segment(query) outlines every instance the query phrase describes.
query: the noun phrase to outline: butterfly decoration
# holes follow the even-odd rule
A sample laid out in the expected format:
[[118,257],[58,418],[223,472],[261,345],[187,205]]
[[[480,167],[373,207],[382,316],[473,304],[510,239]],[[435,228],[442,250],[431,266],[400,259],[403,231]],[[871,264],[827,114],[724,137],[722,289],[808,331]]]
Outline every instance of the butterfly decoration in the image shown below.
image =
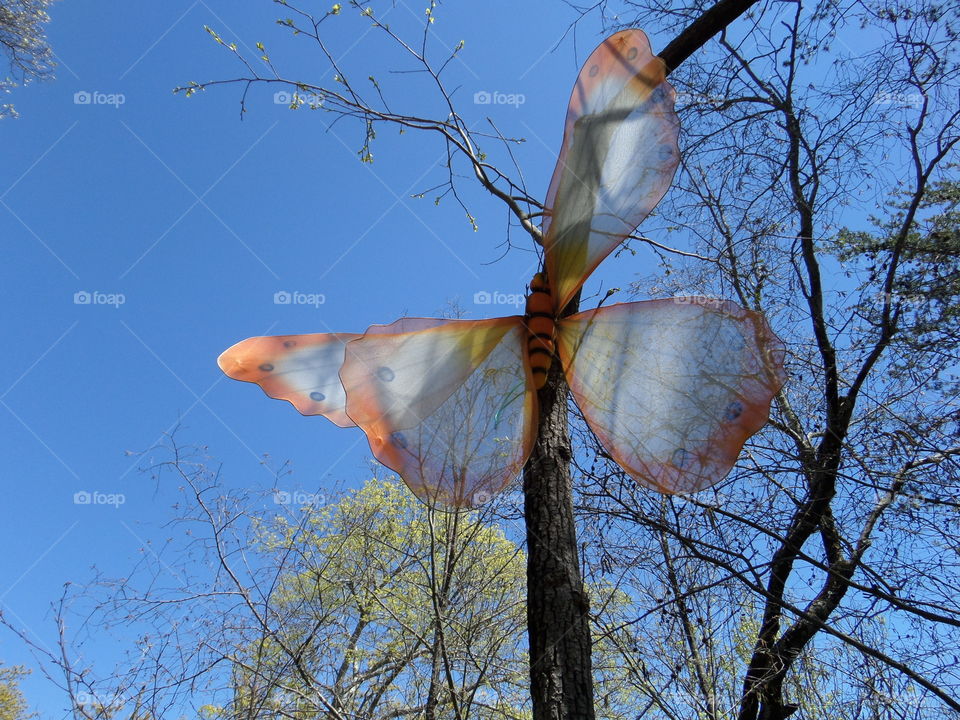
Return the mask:
[[547,195],[543,227],[544,271],[533,276],[524,315],[480,320],[405,318],[355,334],[330,333],[250,338],[229,348],[217,361],[228,377],[259,384],[267,395],[291,402],[303,415],[322,415],[341,427],[357,426],[365,433],[376,459],[399,474],[421,501],[468,508],[485,502],[519,474],[532,449],[538,426],[537,395],[553,362],[559,362],[583,418],[611,457],[639,483],[668,494],[697,491],[722,479],[734,465],[745,440],[766,424],[771,400],[783,383],[783,347],[761,315],[730,302],[693,297],[615,304],[562,317],[563,310],[598,264],[630,235],[666,193],[679,161],[673,88],[665,81],[665,68],[641,30],[626,30],[609,37],[591,54],[578,76],[568,108],[561,152]]

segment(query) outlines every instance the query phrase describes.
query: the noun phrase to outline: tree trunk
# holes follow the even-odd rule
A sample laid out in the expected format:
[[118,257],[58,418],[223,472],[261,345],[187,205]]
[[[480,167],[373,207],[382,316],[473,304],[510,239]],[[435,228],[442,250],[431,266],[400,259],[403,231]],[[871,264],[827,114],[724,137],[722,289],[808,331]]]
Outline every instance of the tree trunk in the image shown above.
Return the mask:
[[594,719],[591,649],[588,604],[581,579],[573,512],[570,461],[572,457],[567,418],[567,386],[557,361],[550,368],[548,382],[539,392],[540,415],[538,440],[524,470],[525,519],[527,535],[528,629],[530,648],[530,670],[534,720],[590,720]]

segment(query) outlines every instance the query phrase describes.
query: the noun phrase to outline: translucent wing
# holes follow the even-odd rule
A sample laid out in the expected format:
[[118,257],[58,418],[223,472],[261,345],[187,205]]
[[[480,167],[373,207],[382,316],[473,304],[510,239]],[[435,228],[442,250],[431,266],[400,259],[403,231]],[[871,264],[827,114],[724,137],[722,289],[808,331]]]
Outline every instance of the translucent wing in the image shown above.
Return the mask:
[[289,401],[302,415],[323,415],[339,426],[348,427],[356,425],[345,413],[346,398],[338,373],[343,363],[346,343],[361,336],[357,334],[310,334],[300,335],[249,338],[231,347],[218,358],[218,364],[225,374],[234,379],[258,384],[268,396]]
[[673,299],[621,304],[581,313],[559,322],[558,346],[571,390],[586,420],[610,455],[640,482],[661,492],[680,493],[697,491],[721,480],[733,466],[745,441],[767,422],[770,402],[783,383],[783,348],[762,316],[732,303],[699,298]]
[[399,473],[413,492],[423,501],[462,507],[482,504],[518,474],[532,447],[536,426],[536,396],[525,351],[526,333],[520,317],[476,321],[431,321],[435,326],[417,330],[417,321],[400,321],[391,326],[374,328],[350,344],[340,376],[347,395],[347,413],[367,435],[372,451],[380,462]]
[[547,214],[544,225],[547,273],[560,311],[599,263],[631,233],[666,193],[678,163],[678,122],[673,110],[675,91],[665,80],[665,65],[653,55],[644,32],[635,29],[620,32],[606,39],[589,57],[579,75],[569,103],[562,148],[547,195]]

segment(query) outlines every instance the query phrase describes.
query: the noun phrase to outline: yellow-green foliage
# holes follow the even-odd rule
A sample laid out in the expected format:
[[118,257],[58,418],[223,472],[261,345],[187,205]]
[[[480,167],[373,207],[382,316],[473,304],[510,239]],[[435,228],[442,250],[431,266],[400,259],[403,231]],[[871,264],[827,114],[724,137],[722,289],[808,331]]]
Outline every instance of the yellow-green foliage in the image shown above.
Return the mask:
[[[399,482],[375,479],[331,504],[301,508],[302,515],[261,521],[257,528],[257,552],[282,566],[271,600],[271,612],[281,619],[282,633],[251,645],[246,666],[276,667],[278,682],[266,682],[238,666],[234,703],[240,707],[263,701],[299,708],[322,686],[325,697],[337,696],[347,715],[371,711],[370,698],[379,696],[377,709],[384,713],[419,707],[429,687],[440,638],[455,679],[467,702],[483,702],[473,713],[478,718],[517,717],[525,696],[525,557],[496,524],[483,524],[472,511],[445,512],[425,507]],[[310,685],[290,671],[285,647],[304,648],[301,656],[314,681]],[[449,702],[447,673],[439,703]],[[218,708],[208,707],[207,717],[219,717]]]
[[19,666],[7,667],[0,666],[0,720],[24,720],[28,717],[26,701],[19,688],[19,679],[30,672]]

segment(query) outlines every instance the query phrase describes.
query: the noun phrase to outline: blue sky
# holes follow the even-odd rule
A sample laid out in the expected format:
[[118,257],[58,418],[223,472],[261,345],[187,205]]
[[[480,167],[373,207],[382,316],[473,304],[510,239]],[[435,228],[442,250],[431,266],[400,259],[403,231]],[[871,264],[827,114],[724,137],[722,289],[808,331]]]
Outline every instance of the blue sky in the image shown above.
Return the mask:
[[[286,403],[269,400],[255,387],[224,379],[214,362],[221,351],[249,335],[357,330],[405,315],[438,315],[456,301],[469,317],[515,314],[519,307],[475,304],[476,292],[520,294],[536,266],[529,242],[514,228],[515,248],[506,253],[506,210],[467,179],[460,184],[480,229],[475,233],[454,201],[410,198],[444,180],[443,148],[435,137],[380,128],[372,166],[357,161],[363,128],[347,120],[329,128],[331,116],[273,102],[276,88],[252,88],[244,121],[239,120],[240,87],[230,86],[185,98],[170,91],[185,82],[236,77],[242,66],[202,30],[207,24],[255,57],[254,42],[263,41],[276,64],[291,76],[327,85],[333,72],[317,49],[274,23],[280,9],[269,2],[242,3],[208,0],[124,4],[65,1],[54,6],[48,35],[60,62],[56,80],[18,90],[11,98],[22,118],[0,122],[4,161],[0,167],[0,296],[7,361],[0,387],[0,418],[5,520],[0,526],[0,607],[42,645],[56,639],[49,608],[67,581],[84,583],[94,566],[112,575],[127,571],[149,538],[161,537],[177,492],[137,472],[144,459],[127,454],[152,447],[179,422],[179,442],[206,446],[229,486],[269,489],[276,484],[261,456],[293,464],[284,488],[311,491],[363,482],[371,473],[367,444],[358,430],[339,430],[321,418],[302,418]],[[514,151],[533,194],[543,197],[559,146],[566,101],[579,64],[602,37],[593,19],[564,36],[576,15],[560,2],[472,4],[469,11],[445,5],[436,10],[436,59],[462,39],[467,42],[447,81],[467,122],[478,128],[491,116],[504,134],[528,139]],[[374,74],[399,111],[437,115],[437,98],[419,76],[387,74],[389,68],[412,67],[356,17],[343,14],[330,45],[354,79]],[[652,268],[650,255],[609,259],[591,282],[624,285]],[[24,686],[41,717],[62,717],[63,697],[36,673]],[[426,3],[399,2],[386,19],[402,34],[421,26]],[[0,661],[33,664],[18,639],[0,633]],[[322,305],[275,304],[276,292],[322,294]],[[74,495],[84,492],[123,496],[123,505],[76,504]],[[476,105],[475,92],[522,95],[523,103]],[[654,49],[670,38],[652,36]]]

